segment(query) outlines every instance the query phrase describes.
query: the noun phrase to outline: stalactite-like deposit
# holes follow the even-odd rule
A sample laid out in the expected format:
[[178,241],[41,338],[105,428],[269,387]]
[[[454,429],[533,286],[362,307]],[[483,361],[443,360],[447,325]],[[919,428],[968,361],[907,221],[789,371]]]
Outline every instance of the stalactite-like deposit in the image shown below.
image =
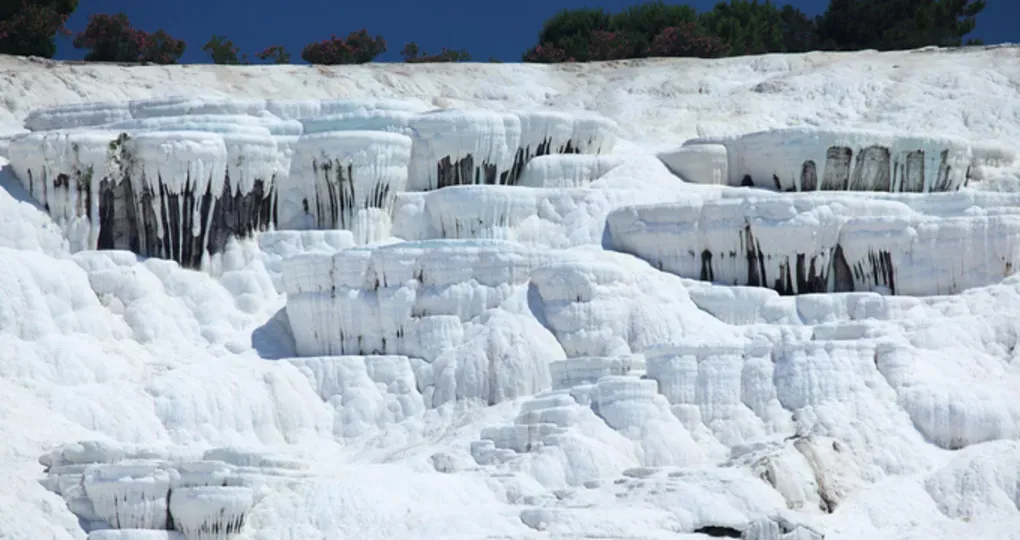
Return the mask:
[[409,127],[415,141],[409,185],[412,190],[427,191],[444,187],[473,184],[516,185],[529,162],[537,157],[555,154],[598,154],[611,151],[615,140],[614,127],[606,120],[592,115],[578,115],[549,111],[532,111],[512,113],[459,110],[443,110],[419,115],[411,120]]
[[728,185],[749,185],[784,192],[799,191],[945,192],[959,190],[967,181],[967,170],[975,159],[970,141],[950,137],[903,133],[899,134],[851,129],[787,128],[730,137],[688,140],[687,146],[722,145],[726,147],[728,158]]
[[138,461],[107,465],[98,465],[86,469],[82,483],[86,493],[93,505],[97,516],[116,529],[165,529],[172,528],[168,518],[168,498],[172,484],[176,475],[176,471],[159,462]]
[[142,131],[131,134],[108,132],[40,132],[15,141],[16,171],[28,189],[66,231],[74,249],[124,249],[143,255],[173,260],[188,268],[200,268],[204,257],[222,252],[229,238],[244,238],[275,224],[276,146],[266,131],[234,132],[228,128],[219,133]]
[[[208,257],[221,253],[232,238],[244,239],[267,229],[350,229],[360,244],[389,238],[396,194],[403,191],[429,191],[459,185],[515,185],[532,158],[551,155],[602,154],[613,149],[615,126],[599,116],[548,111],[503,112],[453,109],[427,111],[428,104],[411,101],[368,99],[312,100],[227,99],[180,96],[124,102],[75,105],[35,111],[28,118],[33,133],[18,136],[7,146],[16,175],[67,235],[72,250],[123,249],[145,256],[172,259],[189,268],[201,268]],[[560,182],[585,183],[612,161],[559,166],[569,178],[555,179]]]
[[174,519],[175,528],[184,534],[188,540],[228,540],[233,535],[240,533],[244,526],[247,513],[253,505],[253,497],[251,488],[241,486],[225,487],[185,487],[174,489],[170,496],[169,507]]
[[334,131],[301,136],[296,143],[286,186],[281,192],[279,223],[284,228],[307,229],[350,229],[359,244],[386,239],[390,234],[391,218],[396,194],[406,188],[412,144],[411,139],[398,133],[353,131]]
[[967,288],[990,285],[1015,272],[1020,262],[1020,219],[1011,213],[973,214],[967,210],[973,206],[1002,205],[1004,209],[1020,202],[1020,197],[989,193],[974,201],[975,196],[961,194],[930,200],[887,193],[887,201],[847,195],[784,194],[743,200],[725,198],[697,203],[674,203],[624,208],[610,213],[607,222],[613,248],[639,256],[658,268],[688,278],[730,285],[764,286],[785,295],[834,292],[871,291],[885,294],[918,295],[955,294]]

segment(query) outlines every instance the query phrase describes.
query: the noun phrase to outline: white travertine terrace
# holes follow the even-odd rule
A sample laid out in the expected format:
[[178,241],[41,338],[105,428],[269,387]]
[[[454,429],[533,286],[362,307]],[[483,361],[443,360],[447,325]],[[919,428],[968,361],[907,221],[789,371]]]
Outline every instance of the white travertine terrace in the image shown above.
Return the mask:
[[[164,98],[41,109],[24,120],[29,132],[4,131],[10,162],[0,176],[0,390],[15,406],[0,413],[0,428],[24,424],[7,450],[12,462],[63,441],[103,439],[63,446],[43,456],[45,491],[35,485],[33,465],[4,468],[19,493],[0,507],[0,537],[6,517],[26,512],[39,537],[117,540],[508,537],[667,537],[691,535],[767,540],[846,538],[999,537],[1015,514],[1020,403],[1017,361],[1020,219],[1016,154],[1011,147],[925,132],[968,123],[965,137],[995,137],[993,110],[1014,111],[1009,97],[947,110],[915,133],[824,127],[830,112],[771,110],[747,78],[811,86],[815,70],[851,57],[819,54],[724,60],[748,73],[696,74],[714,61],[683,63],[694,76],[677,79],[675,62],[655,59],[618,65],[510,66],[515,77],[541,72],[526,95],[500,83],[455,84],[441,72],[483,72],[480,66],[353,67],[328,81],[287,66],[213,92],[238,98]],[[853,125],[913,125],[920,108],[881,104],[849,112]],[[911,52],[893,78],[847,91],[871,104],[874,92],[896,91],[927,52]],[[403,95],[413,99],[264,99],[258,95]],[[735,94],[767,112],[758,119],[727,112]],[[784,95],[784,105],[822,99],[817,87]],[[616,120],[538,108],[600,108]],[[154,95],[131,81],[118,96]],[[985,52],[943,53],[965,64]],[[748,133],[764,126],[821,125]],[[866,65],[882,73],[883,54]],[[584,97],[562,92],[586,84]],[[307,90],[282,86],[304,78]]]
[[724,138],[707,138],[688,141],[685,146],[707,144],[724,146],[727,151],[727,184],[733,186],[743,185],[769,188],[781,191],[864,191],[918,193],[954,191],[967,184],[974,156],[971,142],[960,138],[862,130],[803,128],[786,128]]
[[[556,154],[597,154],[612,151],[616,127],[598,116],[536,111],[512,112],[461,109],[433,110],[413,101],[359,99],[311,101],[171,97],[118,103],[93,103],[34,111],[25,122],[31,133],[14,137],[6,151],[19,178],[37,200],[45,206],[70,238],[72,249],[126,249],[142,255],[171,259],[194,269],[208,265],[208,257],[222,252],[230,239],[242,239],[269,229],[351,229],[359,245],[389,239],[394,197],[405,191],[425,191],[461,184],[517,184],[532,158]],[[539,169],[528,173],[528,185],[546,182],[582,184],[601,176],[611,162],[593,161],[589,165]]]

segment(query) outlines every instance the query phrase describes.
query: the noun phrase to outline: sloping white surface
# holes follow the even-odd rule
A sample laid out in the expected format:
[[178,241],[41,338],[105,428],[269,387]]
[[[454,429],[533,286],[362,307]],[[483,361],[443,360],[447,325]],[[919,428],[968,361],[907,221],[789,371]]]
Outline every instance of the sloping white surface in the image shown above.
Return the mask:
[[[395,195],[390,246],[352,249],[355,236],[342,231],[278,231],[251,241],[229,241],[205,273],[120,251],[75,253],[93,231],[87,228],[71,239],[6,169],[0,169],[0,377],[0,538],[84,540],[92,518],[110,517],[100,487],[114,471],[116,493],[131,494],[125,525],[151,525],[167,504],[187,517],[181,528],[196,537],[220,510],[236,517],[247,505],[243,537],[279,540],[319,537],[400,538],[674,538],[717,527],[745,532],[747,538],[812,538],[815,530],[838,539],[1016,538],[1020,378],[1017,355],[1020,278],[1010,276],[1015,195],[1020,179],[1011,164],[1020,135],[1020,71],[1013,48],[890,53],[782,55],[717,60],[656,60],[569,66],[440,65],[321,68],[286,66],[241,69],[217,66],[159,67],[82,66],[0,57],[0,133],[122,122],[182,129],[180,115],[195,115],[218,140],[275,140],[277,159],[291,159],[300,119],[321,118],[315,129],[402,129],[401,119],[435,107],[491,111],[484,155],[509,168],[516,157],[500,142],[515,125],[519,137],[589,130],[586,122],[511,115],[539,107],[602,114],[618,123],[621,137],[605,160],[558,157],[529,162],[520,187],[470,186]],[[902,131],[969,140],[973,179],[964,191],[943,196],[860,193],[816,198],[683,183],[653,156],[674,156],[685,141],[796,126]],[[863,248],[902,240],[915,246],[904,271],[922,298],[868,293],[780,296],[769,289],[712,285],[650,253],[685,258],[691,248],[737,251],[740,239],[708,226],[686,237],[676,223],[692,208],[733,208],[733,217],[771,226],[772,263],[843,236]],[[727,184],[738,169],[715,150],[685,163],[709,184]],[[176,475],[194,485],[174,503],[133,485]],[[231,99],[172,99],[28,113],[43,106],[165,97],[173,93]],[[601,249],[614,240],[623,215],[637,257]],[[175,538],[170,533],[92,532],[91,538]],[[202,491],[224,475],[237,478],[234,491]],[[457,137],[437,138],[460,151]]]

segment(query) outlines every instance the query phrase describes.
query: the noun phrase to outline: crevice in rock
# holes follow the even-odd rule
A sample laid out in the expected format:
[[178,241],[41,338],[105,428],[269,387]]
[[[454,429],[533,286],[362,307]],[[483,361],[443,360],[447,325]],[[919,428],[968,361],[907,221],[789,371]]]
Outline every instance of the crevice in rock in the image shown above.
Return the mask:
[[702,534],[713,537],[726,538],[741,538],[743,532],[733,527],[719,526],[713,526],[705,526],[694,530],[693,533],[698,534]]

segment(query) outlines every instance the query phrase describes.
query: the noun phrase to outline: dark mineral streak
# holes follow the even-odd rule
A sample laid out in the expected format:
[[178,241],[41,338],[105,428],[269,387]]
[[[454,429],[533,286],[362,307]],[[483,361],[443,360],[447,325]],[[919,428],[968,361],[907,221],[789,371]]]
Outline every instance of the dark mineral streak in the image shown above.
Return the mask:
[[513,163],[508,170],[500,171],[497,164],[484,160],[478,163],[472,154],[467,154],[459,160],[453,161],[452,156],[445,156],[436,163],[436,189],[452,186],[467,185],[517,185],[525,167],[532,159],[540,156],[556,154],[580,154],[581,150],[571,139],[558,147],[554,147],[552,138],[546,138],[533,149],[530,145],[518,148],[515,154]]
[[[357,192],[355,188],[353,165],[332,161],[319,162],[313,161],[312,166],[316,178],[314,200],[316,227],[320,229],[341,229],[350,230],[354,224],[354,217],[359,209],[374,208],[386,210],[391,209],[396,193],[392,192],[389,184],[385,182],[376,182],[373,188],[364,193]],[[303,208],[309,213],[311,206],[307,198],[303,200]]]
[[[925,151],[920,149],[901,152],[894,156],[887,147],[875,145],[863,149],[855,158],[853,150],[843,146],[832,146],[827,149],[824,167],[820,180],[816,163],[812,160],[807,160],[802,163],[799,182],[781,178],[774,173],[769,188],[778,191],[863,191],[920,193],[925,191]],[[941,160],[935,180],[928,190],[932,192],[945,192],[959,189],[959,185],[954,187],[950,175],[953,168],[948,164],[949,150],[942,150]],[[749,175],[744,175],[740,186],[753,187],[766,187],[759,184]]]
[[155,180],[156,190],[143,181],[141,190],[136,192],[132,177],[92,179],[98,182],[98,215],[92,217],[99,220],[98,249],[120,249],[129,250],[142,256],[173,260],[188,268],[199,268],[205,253],[214,254],[222,252],[230,238],[250,237],[254,232],[265,230],[276,222],[276,201],[272,181],[255,180],[253,190],[242,194],[227,175],[218,197],[213,194],[210,182],[204,192],[197,193],[197,182],[188,175],[179,193],[174,192],[170,183],[160,176]]
[[[863,266],[852,273],[844,257],[842,248],[838,245],[827,254],[798,253],[780,262],[775,276],[768,273],[766,262],[774,257],[762,251],[760,244],[754,235],[749,222],[744,227],[740,232],[742,253],[730,252],[729,257],[742,257],[746,262],[746,277],[742,285],[771,288],[783,295],[835,292],[850,292],[854,290],[854,278],[857,273],[859,282],[864,272]],[[889,286],[894,291],[892,257],[887,251],[873,258],[871,274],[876,276],[876,284]],[[726,258],[726,253],[714,254],[707,249],[699,253],[691,252],[690,256],[697,256],[700,263],[699,279],[703,281],[716,281],[713,260]],[[727,285],[737,285],[741,283],[727,283]]]

